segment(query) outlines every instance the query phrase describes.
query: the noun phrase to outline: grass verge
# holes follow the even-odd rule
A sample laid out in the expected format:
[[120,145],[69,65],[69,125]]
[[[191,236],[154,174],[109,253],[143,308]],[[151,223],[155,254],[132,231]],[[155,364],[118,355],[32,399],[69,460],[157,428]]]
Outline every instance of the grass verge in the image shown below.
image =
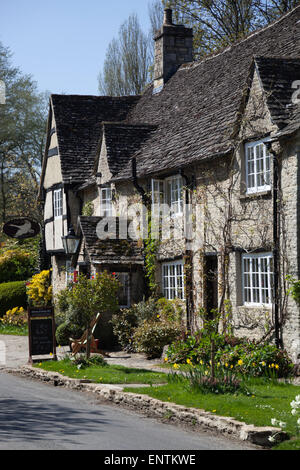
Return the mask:
[[11,325],[6,325],[0,324],[0,334],[3,335],[10,335],[23,336],[27,336],[28,334],[28,327],[26,326],[23,327]]
[[47,361],[34,365],[38,367],[48,371],[58,372],[63,375],[71,378],[82,379],[86,379],[96,383],[111,384],[146,384],[150,385],[154,384],[167,383],[167,375],[161,372],[153,372],[149,370],[130,368],[119,365],[112,365],[108,364],[104,365],[93,364],[87,367],[82,366],[80,367],[68,358],[58,361]]
[[290,435],[290,440],[273,447],[273,449],[296,450],[300,450],[300,437],[297,429],[295,417],[291,415],[291,408],[290,403],[300,391],[299,386],[297,386],[286,383],[272,381],[265,379],[251,379],[249,382],[249,389],[251,393],[249,395],[237,394],[229,394],[201,393],[192,389],[182,383],[171,383],[158,387],[155,386],[143,388],[125,388],[124,391],[133,393],[144,394],[165,402],[175,403],[187,407],[201,409],[222,416],[231,417],[240,421],[257,426],[271,426],[271,419],[275,418],[286,423],[285,431]]

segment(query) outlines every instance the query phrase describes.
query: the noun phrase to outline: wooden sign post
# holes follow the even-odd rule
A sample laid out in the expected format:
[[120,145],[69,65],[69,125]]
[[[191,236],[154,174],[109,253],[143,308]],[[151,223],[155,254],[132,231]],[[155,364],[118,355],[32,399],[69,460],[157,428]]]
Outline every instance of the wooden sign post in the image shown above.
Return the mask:
[[53,360],[57,360],[56,349],[55,332],[54,311],[53,307],[29,307],[28,312],[29,358],[29,363],[32,364],[33,362],[32,356],[51,355]]

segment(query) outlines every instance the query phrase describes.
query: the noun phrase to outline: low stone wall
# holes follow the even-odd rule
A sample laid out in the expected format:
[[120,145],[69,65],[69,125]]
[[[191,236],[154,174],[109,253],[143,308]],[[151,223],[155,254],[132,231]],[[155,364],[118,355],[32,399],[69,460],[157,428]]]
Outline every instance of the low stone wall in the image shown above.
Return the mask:
[[272,446],[268,438],[271,436],[276,436],[276,440],[281,441],[287,439],[288,435],[279,428],[271,427],[257,427],[240,422],[230,417],[224,417],[216,415],[206,411],[165,402],[140,394],[125,392],[120,386],[101,384],[94,384],[87,380],[73,379],[63,376],[56,372],[49,372],[29,366],[25,366],[15,369],[4,368],[6,372],[41,381],[75,390],[93,393],[103,400],[135,410],[140,412],[147,416],[162,419],[166,419],[170,422],[184,424],[194,429],[205,429],[218,432],[228,436],[252,443],[258,446],[268,447]]

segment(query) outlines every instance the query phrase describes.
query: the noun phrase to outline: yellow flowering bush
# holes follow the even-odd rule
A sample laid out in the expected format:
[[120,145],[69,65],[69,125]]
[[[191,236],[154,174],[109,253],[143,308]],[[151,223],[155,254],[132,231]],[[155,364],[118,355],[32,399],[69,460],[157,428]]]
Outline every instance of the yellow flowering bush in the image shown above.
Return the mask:
[[15,307],[12,309],[8,310],[1,320],[2,324],[7,325],[19,326],[23,326],[27,324],[27,313],[24,309],[23,307]]
[[46,306],[51,304],[52,300],[52,289],[50,275],[50,270],[45,270],[33,276],[30,282],[27,287],[27,292],[30,302],[35,306]]
[[4,251],[5,250],[0,250],[0,283],[15,281],[25,280],[29,278],[32,274],[34,270],[35,260],[31,253],[18,248]]

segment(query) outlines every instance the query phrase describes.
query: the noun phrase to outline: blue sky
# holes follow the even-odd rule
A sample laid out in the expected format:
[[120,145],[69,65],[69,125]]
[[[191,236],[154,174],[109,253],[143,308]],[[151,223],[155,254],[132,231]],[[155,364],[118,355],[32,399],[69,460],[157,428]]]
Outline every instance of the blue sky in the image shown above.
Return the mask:
[[120,25],[126,20],[131,13],[137,13],[142,28],[147,33],[149,29],[148,6],[151,0],[52,0],[48,2],[44,0],[0,0],[0,40],[5,47],[9,47],[13,54],[12,60],[14,65],[19,67],[23,73],[31,74],[38,85],[39,90],[54,93],[81,94],[98,94],[97,76],[102,67],[107,47],[110,41],[117,36]]

